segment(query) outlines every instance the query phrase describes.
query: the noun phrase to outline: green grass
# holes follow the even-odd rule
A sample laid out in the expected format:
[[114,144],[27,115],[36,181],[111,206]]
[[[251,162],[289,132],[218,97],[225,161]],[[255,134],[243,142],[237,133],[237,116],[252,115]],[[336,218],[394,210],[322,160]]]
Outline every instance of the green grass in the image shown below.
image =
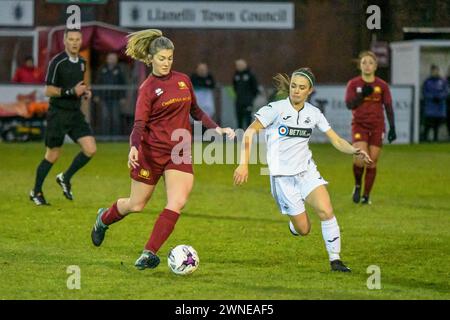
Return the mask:
[[[144,213],[132,215],[111,227],[102,246],[98,249],[90,243],[90,232],[98,207],[108,206],[119,197],[128,196],[130,184],[126,162],[128,148],[127,144],[99,144],[97,156],[72,180],[75,198],[73,202],[65,200],[54,180],[56,174],[65,169],[78,150],[77,145],[65,145],[62,157],[52,169],[44,186],[47,199],[53,205],[49,207],[36,207],[27,197],[33,182],[36,167],[43,155],[43,144],[0,144],[0,299],[450,299],[450,145],[386,146],[383,151],[372,196],[373,206],[354,205],[350,200],[352,186],[351,157],[340,153],[328,145],[312,145],[313,153],[320,172],[330,182],[329,190],[342,233],[342,258],[354,271],[350,274],[330,273],[318,218],[311,210],[312,232],[308,237],[292,237],[288,231],[286,218],[279,213],[271,196],[268,177],[259,175],[259,165],[252,166],[249,184],[238,188],[232,185],[233,165],[196,165],[194,190],[173,234],[160,250],[161,264],[156,270],[137,271],[133,265],[148,237],[156,217],[166,203],[162,180]],[[186,242],[196,248],[201,260],[199,269],[192,275],[185,277],[176,276],[168,270],[166,256],[170,247]],[[366,271],[371,264],[381,268],[381,290],[369,290],[365,284],[369,275]],[[65,271],[72,264],[81,268],[81,290],[68,290],[66,284],[69,275]]]

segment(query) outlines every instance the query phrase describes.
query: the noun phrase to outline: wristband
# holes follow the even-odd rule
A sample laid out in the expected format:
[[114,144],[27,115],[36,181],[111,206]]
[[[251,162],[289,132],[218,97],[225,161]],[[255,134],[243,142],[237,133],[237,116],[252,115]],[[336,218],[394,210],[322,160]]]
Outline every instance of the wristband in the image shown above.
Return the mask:
[[76,96],[75,89],[73,88],[68,89],[66,88],[61,88],[61,97],[74,97]]

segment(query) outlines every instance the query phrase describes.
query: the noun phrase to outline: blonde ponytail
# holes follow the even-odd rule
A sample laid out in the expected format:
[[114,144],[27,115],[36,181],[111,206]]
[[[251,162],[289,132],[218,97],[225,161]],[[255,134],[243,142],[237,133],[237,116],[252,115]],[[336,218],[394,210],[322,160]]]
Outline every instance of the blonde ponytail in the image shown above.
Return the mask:
[[174,50],[174,46],[171,40],[163,36],[162,32],[157,29],[147,29],[132,33],[127,36],[128,40],[126,49],[125,53],[132,58],[143,62],[148,65],[151,65],[151,57],[156,54],[160,50],[167,49]]

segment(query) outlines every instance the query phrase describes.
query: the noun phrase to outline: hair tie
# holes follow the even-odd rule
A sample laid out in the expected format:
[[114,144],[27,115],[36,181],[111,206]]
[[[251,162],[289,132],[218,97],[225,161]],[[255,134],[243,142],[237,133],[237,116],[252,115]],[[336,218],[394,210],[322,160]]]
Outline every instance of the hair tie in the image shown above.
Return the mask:
[[293,76],[298,75],[299,75],[303,76],[307,78],[311,85],[312,88],[314,85],[314,83],[310,75],[303,71],[298,71],[293,73]]

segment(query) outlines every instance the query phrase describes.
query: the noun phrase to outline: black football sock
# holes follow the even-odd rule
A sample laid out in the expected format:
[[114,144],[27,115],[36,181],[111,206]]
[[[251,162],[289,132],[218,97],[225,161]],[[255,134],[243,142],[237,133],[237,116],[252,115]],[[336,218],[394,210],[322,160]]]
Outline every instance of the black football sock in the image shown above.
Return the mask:
[[72,163],[66,172],[63,173],[64,177],[64,181],[67,183],[71,181],[70,180],[75,173],[84,166],[90,161],[91,157],[86,156],[83,152],[80,152],[74,159]]
[[355,181],[355,185],[357,186],[361,186],[362,178],[362,177],[364,173],[364,167],[360,167],[355,164],[353,164],[353,170]]
[[42,187],[43,183],[51,168],[52,166],[54,164],[45,159],[43,159],[37,168],[36,174],[36,178],[35,182],[34,191],[36,193],[42,192]]

